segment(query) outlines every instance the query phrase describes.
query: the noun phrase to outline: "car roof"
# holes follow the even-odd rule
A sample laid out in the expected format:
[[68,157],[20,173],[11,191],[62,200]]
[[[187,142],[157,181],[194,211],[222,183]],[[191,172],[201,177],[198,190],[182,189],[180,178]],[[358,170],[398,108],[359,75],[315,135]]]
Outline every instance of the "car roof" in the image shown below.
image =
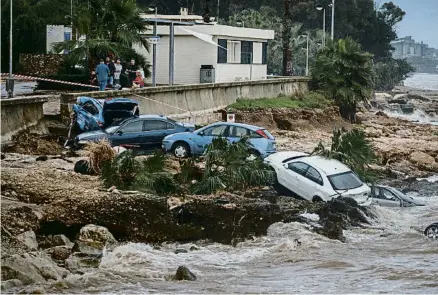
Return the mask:
[[163,115],[147,114],[142,114],[144,115],[140,115],[137,117],[135,118],[148,119],[166,119],[167,121],[167,117]]
[[266,128],[253,125],[252,125],[241,123],[225,122],[221,121],[219,122],[213,123],[209,125],[205,126],[208,127],[219,125],[235,126],[240,127],[246,128],[251,130],[256,131],[262,129],[266,129]]
[[309,155],[309,154],[301,152],[295,151],[280,151],[282,152],[277,152],[268,156],[269,160],[277,162],[285,163],[294,159],[305,157]]
[[352,170],[339,161],[334,159],[330,159],[319,156],[311,156],[307,157],[304,157],[296,160],[298,161],[306,163],[323,171],[326,175],[330,175],[342,173],[351,171]]

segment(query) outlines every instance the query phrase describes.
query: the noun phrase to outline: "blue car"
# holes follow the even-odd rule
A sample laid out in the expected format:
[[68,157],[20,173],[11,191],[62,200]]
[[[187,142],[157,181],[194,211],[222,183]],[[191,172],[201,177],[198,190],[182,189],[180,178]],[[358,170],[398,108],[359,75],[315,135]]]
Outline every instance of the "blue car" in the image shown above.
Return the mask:
[[213,139],[219,137],[223,137],[231,142],[235,142],[239,140],[243,137],[249,137],[249,142],[253,145],[253,149],[254,154],[263,158],[276,151],[276,142],[274,137],[264,128],[246,124],[223,122],[218,122],[192,132],[179,133],[167,136],[163,140],[163,149],[167,152],[171,152],[176,158],[184,158],[190,155],[196,156],[204,153],[206,146],[212,143]]
[[89,97],[77,97],[77,103],[73,107],[74,116],[75,116],[73,124],[75,123],[80,132],[84,132],[98,130],[106,128],[118,122],[127,118],[135,117],[139,116],[138,101],[134,99],[124,98],[113,98],[104,100],[100,100]]
[[119,146],[146,151],[161,149],[161,146],[163,138],[169,135],[180,132],[190,132],[195,130],[195,126],[193,124],[177,122],[164,116],[156,115],[141,115],[138,117],[125,119],[117,124],[102,130],[92,131],[83,133],[76,136],[74,143],[75,148],[79,148],[90,141],[96,142],[103,139],[108,140],[112,146]]

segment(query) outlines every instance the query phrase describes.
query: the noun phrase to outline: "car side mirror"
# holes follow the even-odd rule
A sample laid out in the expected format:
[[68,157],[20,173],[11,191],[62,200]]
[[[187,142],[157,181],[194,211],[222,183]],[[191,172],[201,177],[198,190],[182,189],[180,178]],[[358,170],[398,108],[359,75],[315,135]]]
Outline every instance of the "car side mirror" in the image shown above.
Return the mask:
[[199,132],[198,135],[200,136],[204,136],[204,132]]

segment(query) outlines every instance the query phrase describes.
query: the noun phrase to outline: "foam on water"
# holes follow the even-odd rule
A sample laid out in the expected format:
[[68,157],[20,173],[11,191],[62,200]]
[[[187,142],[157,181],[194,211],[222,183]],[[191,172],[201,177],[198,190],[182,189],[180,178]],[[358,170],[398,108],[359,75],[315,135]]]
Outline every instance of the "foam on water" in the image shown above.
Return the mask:
[[388,116],[405,120],[418,123],[421,124],[427,124],[438,125],[438,122],[422,110],[415,109],[412,114],[407,114],[400,112],[389,111],[387,110],[384,111]]

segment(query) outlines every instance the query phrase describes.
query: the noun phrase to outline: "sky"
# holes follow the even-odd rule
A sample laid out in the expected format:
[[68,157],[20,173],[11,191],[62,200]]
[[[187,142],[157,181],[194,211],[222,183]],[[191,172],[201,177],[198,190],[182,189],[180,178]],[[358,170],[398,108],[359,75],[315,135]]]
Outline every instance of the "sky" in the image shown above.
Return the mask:
[[[438,0],[392,0],[393,3],[403,9],[406,13],[403,20],[397,26],[397,31],[398,37],[412,36],[418,43],[422,41],[430,46],[438,49]],[[389,0],[376,0],[376,3],[381,5],[385,2],[389,2]]]

